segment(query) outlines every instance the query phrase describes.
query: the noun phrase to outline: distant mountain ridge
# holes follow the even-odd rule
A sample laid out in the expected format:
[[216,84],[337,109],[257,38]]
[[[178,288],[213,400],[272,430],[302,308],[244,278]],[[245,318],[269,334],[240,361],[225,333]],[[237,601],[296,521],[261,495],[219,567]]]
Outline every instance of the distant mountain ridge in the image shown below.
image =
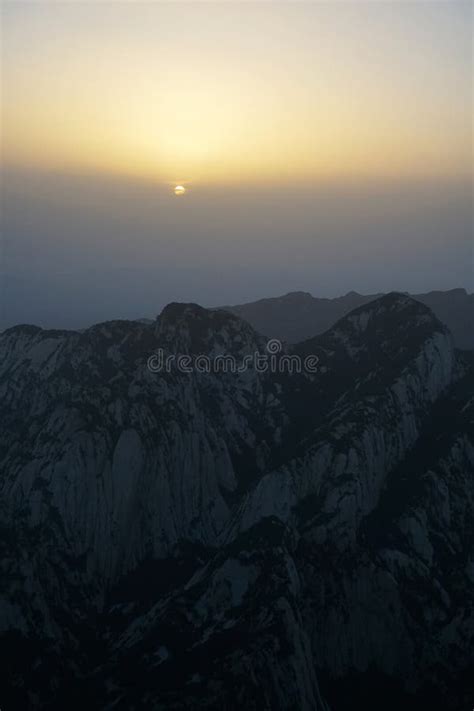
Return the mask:
[[[278,338],[289,343],[296,343],[321,333],[333,326],[338,320],[354,309],[382,297],[381,293],[366,295],[351,291],[343,296],[332,298],[318,298],[307,292],[296,291],[277,297],[267,298],[252,302],[231,306],[221,307],[245,319],[258,331],[270,337]],[[474,294],[468,294],[465,289],[460,288],[447,291],[432,291],[427,293],[411,295],[412,297],[429,307],[433,312],[451,331],[456,347],[463,349],[474,349]]]

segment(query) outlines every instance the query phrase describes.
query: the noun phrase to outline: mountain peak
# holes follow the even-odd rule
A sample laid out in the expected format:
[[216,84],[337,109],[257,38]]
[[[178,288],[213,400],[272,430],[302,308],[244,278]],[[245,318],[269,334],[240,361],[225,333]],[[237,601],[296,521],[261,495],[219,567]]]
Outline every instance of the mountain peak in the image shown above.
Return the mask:
[[334,329],[343,329],[361,333],[369,328],[382,332],[388,329],[402,330],[414,330],[423,324],[430,325],[434,328],[442,331],[446,330],[433,313],[428,307],[406,294],[398,292],[391,292],[366,304],[360,306],[352,311],[335,324]]
[[315,298],[310,292],[300,291],[293,291],[287,293],[280,298],[290,301],[311,300]]
[[158,338],[166,347],[170,345],[175,350],[180,350],[185,353],[235,352],[245,346],[251,346],[254,350],[263,339],[247,322],[234,314],[221,309],[207,309],[195,303],[181,303],[173,302],[166,306],[157,319],[156,334]]
[[189,317],[194,318],[203,318],[207,312],[205,308],[194,302],[169,302],[162,310],[159,316],[157,317],[161,322],[166,321],[174,321]]

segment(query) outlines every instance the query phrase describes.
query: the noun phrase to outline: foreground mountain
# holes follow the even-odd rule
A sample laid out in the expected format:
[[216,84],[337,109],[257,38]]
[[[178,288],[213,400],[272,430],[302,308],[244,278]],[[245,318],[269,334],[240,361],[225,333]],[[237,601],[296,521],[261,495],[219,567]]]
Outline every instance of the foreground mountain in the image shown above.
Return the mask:
[[[331,299],[325,298],[317,298],[306,292],[292,292],[280,297],[263,299],[258,301],[224,308],[246,320],[258,331],[271,337],[294,343],[324,332],[352,310],[381,297],[381,294],[364,295],[351,291],[345,295]],[[467,294],[465,289],[455,289],[447,291],[434,291],[412,297],[428,306],[440,320],[451,331],[456,347],[463,349],[474,349],[474,294]]]
[[451,335],[426,306],[402,294],[389,294],[352,311],[327,332],[293,347],[291,356],[318,356],[318,372],[227,371],[155,372],[148,357],[161,348],[165,354],[233,356],[237,363],[256,352],[265,355],[265,340],[238,316],[189,304],[170,304],[153,324],[117,321],[101,324],[83,332],[46,331],[26,325],[11,329],[0,335],[1,501],[0,647],[3,677],[0,702],[2,710],[35,708],[152,709],[400,709],[471,709],[474,642],[474,362],[454,349]]

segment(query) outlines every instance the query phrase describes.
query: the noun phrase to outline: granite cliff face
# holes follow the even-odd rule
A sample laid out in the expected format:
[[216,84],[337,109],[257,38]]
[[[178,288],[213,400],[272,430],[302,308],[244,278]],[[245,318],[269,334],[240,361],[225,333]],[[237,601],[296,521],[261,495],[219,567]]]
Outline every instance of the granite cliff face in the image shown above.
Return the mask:
[[455,351],[450,334],[429,309],[406,295],[390,294],[352,311],[327,332],[291,348],[290,355],[318,355],[317,373],[246,372],[151,372],[147,359],[161,348],[165,354],[232,356],[238,361],[256,352],[265,353],[265,340],[237,316],[188,304],[169,304],[155,323],[107,322],[82,332],[46,331],[30,326],[18,326],[0,335],[0,397],[3,427],[0,436],[1,529],[0,640],[4,680],[0,703],[3,710],[28,708],[213,709],[344,709],[362,704],[364,708],[470,708],[474,629],[474,367],[469,355]]

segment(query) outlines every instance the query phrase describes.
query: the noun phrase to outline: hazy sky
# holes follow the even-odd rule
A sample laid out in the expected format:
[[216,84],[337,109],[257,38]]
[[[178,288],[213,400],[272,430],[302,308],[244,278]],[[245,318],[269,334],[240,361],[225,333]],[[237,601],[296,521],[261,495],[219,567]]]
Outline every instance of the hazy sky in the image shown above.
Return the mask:
[[471,157],[465,153],[472,128],[469,111],[471,3],[434,2],[190,3],[85,3],[7,3],[4,8],[4,130],[6,135],[5,158],[10,163],[74,169],[81,168],[147,176],[158,181],[198,183],[299,180],[333,176],[459,176],[471,170]]
[[[167,274],[156,300],[195,295],[195,300],[225,302],[302,288],[321,294],[396,288],[415,290],[472,285],[472,3],[454,1],[400,2],[67,2],[2,2],[3,273],[34,273],[38,280],[71,273],[88,285],[91,272],[107,280],[114,269],[145,269]],[[126,310],[127,293],[110,305],[118,317]],[[175,198],[171,189],[178,183],[186,185],[186,196]]]

